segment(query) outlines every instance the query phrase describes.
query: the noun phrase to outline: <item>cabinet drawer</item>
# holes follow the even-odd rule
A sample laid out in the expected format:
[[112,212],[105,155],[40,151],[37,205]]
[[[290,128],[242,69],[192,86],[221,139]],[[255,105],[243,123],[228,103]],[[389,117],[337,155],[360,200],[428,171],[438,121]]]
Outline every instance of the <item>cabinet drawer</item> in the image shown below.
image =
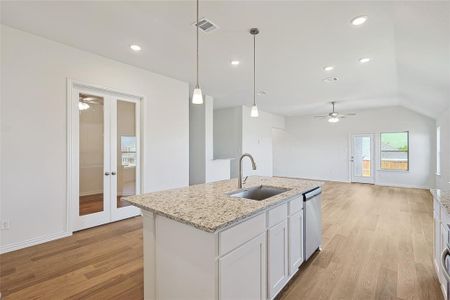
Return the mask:
[[285,203],[269,210],[267,214],[268,214],[268,227],[271,227],[277,224],[286,219],[287,219],[287,203]]
[[299,211],[303,208],[303,200],[302,196],[298,196],[298,197],[290,201],[289,201],[288,205],[289,215],[292,215]]
[[266,227],[265,224],[265,215],[264,213],[246,220],[239,224],[234,226],[219,233],[219,254],[220,256],[225,254],[255,237],[264,232]]

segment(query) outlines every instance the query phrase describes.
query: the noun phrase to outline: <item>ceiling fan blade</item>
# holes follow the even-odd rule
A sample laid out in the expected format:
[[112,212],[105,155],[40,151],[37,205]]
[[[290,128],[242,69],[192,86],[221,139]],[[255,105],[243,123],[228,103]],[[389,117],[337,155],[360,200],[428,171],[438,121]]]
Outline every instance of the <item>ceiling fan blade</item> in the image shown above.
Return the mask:
[[313,118],[320,119],[326,118],[328,116],[326,115],[316,115],[318,116],[313,116]]
[[355,113],[346,113],[345,116],[354,116],[357,114]]

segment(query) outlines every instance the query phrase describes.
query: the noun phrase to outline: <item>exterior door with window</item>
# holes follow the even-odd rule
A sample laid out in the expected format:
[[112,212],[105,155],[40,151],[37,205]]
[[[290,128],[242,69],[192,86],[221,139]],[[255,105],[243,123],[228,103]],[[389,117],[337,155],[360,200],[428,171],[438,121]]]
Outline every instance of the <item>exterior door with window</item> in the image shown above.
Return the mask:
[[373,134],[359,134],[357,135],[352,135],[351,138],[351,182],[368,183],[374,184],[374,138]]
[[139,209],[121,200],[123,197],[138,194],[140,190],[140,146],[139,142],[140,114],[140,102],[138,98],[124,97],[110,92],[84,87],[78,87],[73,89],[72,106],[72,143],[73,155],[71,164],[72,168],[72,229],[75,231],[119,220],[141,214]]

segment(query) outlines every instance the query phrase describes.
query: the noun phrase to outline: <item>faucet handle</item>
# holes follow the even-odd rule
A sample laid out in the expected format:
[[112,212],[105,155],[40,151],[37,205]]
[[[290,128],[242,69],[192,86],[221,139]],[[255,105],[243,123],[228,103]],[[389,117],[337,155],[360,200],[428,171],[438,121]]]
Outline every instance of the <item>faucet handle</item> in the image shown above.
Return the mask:
[[245,184],[248,178],[248,176],[246,176],[243,180],[243,184]]

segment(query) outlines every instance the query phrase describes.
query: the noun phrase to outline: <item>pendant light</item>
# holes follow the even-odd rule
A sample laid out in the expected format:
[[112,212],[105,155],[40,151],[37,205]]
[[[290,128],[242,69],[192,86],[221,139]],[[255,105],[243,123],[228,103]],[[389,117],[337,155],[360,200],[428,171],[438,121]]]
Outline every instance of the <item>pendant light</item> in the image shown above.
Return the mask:
[[192,99],[192,103],[195,104],[203,104],[203,97],[202,92],[199,85],[199,25],[199,0],[197,0],[196,3],[196,85],[193,91]]
[[253,57],[254,55],[253,64],[253,105],[251,109],[251,113],[250,116],[253,117],[258,117],[259,115],[258,108],[256,104],[256,35],[260,33],[258,28],[253,28],[251,29],[250,30],[250,34],[253,35]]

